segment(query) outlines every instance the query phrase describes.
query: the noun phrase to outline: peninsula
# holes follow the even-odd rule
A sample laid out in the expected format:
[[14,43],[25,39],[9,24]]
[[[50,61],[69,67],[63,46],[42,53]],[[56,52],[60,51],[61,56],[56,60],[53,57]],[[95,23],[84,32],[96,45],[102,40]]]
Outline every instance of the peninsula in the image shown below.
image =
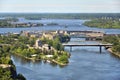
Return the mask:
[[34,31],[36,32],[32,31],[22,31],[19,35],[19,33],[4,34],[0,36],[1,40],[0,43],[4,45],[7,45],[9,47],[10,51],[10,53],[18,55],[23,57],[27,59],[34,60],[34,61],[37,60],[42,60],[50,62],[52,62],[56,63],[60,65],[67,65],[68,61],[69,63],[68,59],[70,56],[70,54],[68,52],[64,51],[64,47],[62,45],[63,42],[68,42],[70,40],[69,35],[65,32],[67,31],[61,31],[59,30],[57,31],[44,32]]

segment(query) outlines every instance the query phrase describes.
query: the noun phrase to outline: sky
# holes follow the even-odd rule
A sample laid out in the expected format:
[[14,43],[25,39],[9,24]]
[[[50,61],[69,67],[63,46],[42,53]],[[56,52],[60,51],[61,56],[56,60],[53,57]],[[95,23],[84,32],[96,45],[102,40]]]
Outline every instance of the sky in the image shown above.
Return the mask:
[[120,13],[120,0],[0,0],[0,13],[4,12],[8,12],[25,13],[31,12],[32,13]]

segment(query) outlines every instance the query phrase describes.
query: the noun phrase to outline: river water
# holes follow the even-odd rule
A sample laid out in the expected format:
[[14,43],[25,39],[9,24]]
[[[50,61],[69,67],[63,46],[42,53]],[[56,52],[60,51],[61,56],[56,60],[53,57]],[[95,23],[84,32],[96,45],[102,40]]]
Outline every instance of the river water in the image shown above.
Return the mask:
[[[65,50],[68,51],[71,55],[70,60],[69,58],[69,63],[68,65],[64,67],[49,63],[45,63],[42,61],[35,62],[23,59],[23,58],[13,55],[12,54],[11,58],[16,66],[17,71],[18,73],[22,73],[27,79],[28,80],[120,80],[120,59],[112,55],[106,50],[105,50],[103,46],[102,51],[102,53],[99,53],[99,47],[73,47],[72,52],[69,52],[69,48],[70,47],[65,47]],[[40,31],[47,30],[85,30],[93,30],[104,31],[107,33],[120,33],[120,29],[106,29],[90,28],[86,26],[80,25],[85,21],[83,20],[56,20],[52,19],[54,20],[42,20],[41,22],[45,23],[52,22],[56,22],[60,24],[60,26],[49,26],[26,28],[0,28],[0,32],[2,33],[9,32],[19,32],[22,30],[42,30]],[[79,40],[82,40],[77,38],[72,38],[70,42],[68,43],[85,43]],[[99,43],[97,42],[84,42],[87,43]],[[65,28],[67,27],[63,27],[67,25],[69,27]]]
[[0,33],[14,32],[18,32],[17,33],[24,30],[27,30],[32,31],[30,30],[34,31],[32,30],[45,31],[50,31],[53,30],[51,31],[56,30],[69,30],[67,31],[76,30],[77,31],[86,30],[101,31],[102,31],[108,34],[120,34],[120,29],[104,29],[96,28],[92,28],[82,25],[82,23],[83,23],[87,20],[82,20],[76,19],[78,20],[74,19],[51,19],[37,20],[29,20],[21,19],[20,17],[19,22],[24,22],[39,23],[47,24],[50,23],[57,23],[60,25],[52,26],[41,26],[26,28],[0,28]]
[[[65,50],[68,51],[71,55],[70,59],[69,60],[69,64],[67,66],[63,67],[59,66],[55,64],[48,63],[44,63],[43,61],[34,62],[26,60],[20,57],[13,55],[12,54],[12,59],[16,66],[17,70],[18,73],[22,73],[28,80],[120,80],[120,63],[120,59],[112,55],[107,51],[103,48],[102,49],[102,53],[99,53],[99,48],[97,47],[73,47],[72,52],[69,52],[69,48],[70,47],[65,47]],[[72,39],[71,42],[76,41],[76,39]],[[74,42],[79,44],[81,42]],[[89,42],[92,43],[98,43],[96,42]]]

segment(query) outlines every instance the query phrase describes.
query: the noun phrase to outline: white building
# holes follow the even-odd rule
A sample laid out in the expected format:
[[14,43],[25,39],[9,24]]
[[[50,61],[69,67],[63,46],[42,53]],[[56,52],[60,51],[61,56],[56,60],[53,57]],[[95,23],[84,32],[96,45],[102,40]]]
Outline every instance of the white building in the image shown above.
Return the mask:
[[42,47],[42,42],[38,39],[37,38],[35,45],[36,48]]

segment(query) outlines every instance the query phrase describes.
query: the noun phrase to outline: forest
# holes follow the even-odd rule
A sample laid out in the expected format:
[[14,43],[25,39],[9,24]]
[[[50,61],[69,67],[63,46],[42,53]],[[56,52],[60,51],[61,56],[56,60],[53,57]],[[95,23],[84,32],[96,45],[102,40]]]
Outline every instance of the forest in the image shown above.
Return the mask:
[[46,19],[44,18],[49,19],[92,19],[104,17],[111,17],[115,19],[118,18],[120,18],[120,13],[0,13],[0,16],[3,17],[15,17],[13,18],[19,17],[23,17],[27,19],[33,20],[37,19],[36,20]]
[[112,19],[95,19],[88,21],[87,20],[84,24],[83,22],[83,25],[91,27],[102,28],[115,28],[113,29],[117,28],[116,29],[118,28],[119,30],[120,26],[120,20],[118,19],[114,19],[110,18]]

